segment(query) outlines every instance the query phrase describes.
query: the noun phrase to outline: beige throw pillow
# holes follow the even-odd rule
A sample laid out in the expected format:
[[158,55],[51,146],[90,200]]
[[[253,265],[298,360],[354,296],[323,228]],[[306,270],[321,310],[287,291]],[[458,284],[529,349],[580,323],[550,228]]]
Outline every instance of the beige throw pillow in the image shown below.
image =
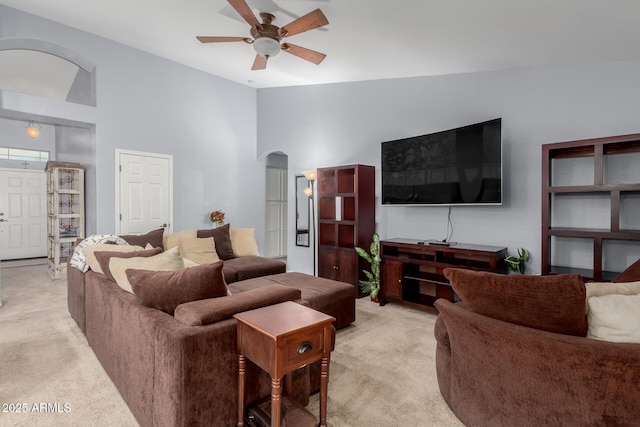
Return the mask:
[[594,296],[600,296],[612,294],[629,295],[633,295],[640,294],[640,281],[635,282],[618,283],[606,282],[590,282],[586,283],[586,292],[587,298]]
[[184,238],[193,238],[197,237],[197,230],[188,230],[172,233],[165,233],[163,239],[163,246],[165,251],[172,248],[179,246],[180,240]]
[[237,257],[250,256],[259,256],[258,249],[254,234],[255,228],[230,228],[229,232],[230,234],[231,244],[234,252]]
[[182,256],[198,264],[209,264],[220,260],[216,251],[214,237],[204,238],[191,237],[193,238],[184,238],[180,239],[179,244],[180,251]]
[[629,343],[640,343],[640,310],[640,295],[632,295],[610,294],[588,298],[588,304],[589,308],[587,317],[588,325],[587,339],[588,338],[612,342]]
[[88,245],[83,247],[82,250],[89,268],[94,271],[100,273],[104,273],[94,253],[100,251],[104,252],[108,251],[115,252],[132,252],[144,250],[141,246],[133,245],[100,244],[95,244],[93,245]]
[[156,271],[173,271],[181,269],[185,267],[183,260],[178,247],[176,247],[151,257],[116,258],[112,258],[109,262],[109,269],[117,284],[123,289],[129,292],[133,292],[126,274],[127,269],[149,270]]

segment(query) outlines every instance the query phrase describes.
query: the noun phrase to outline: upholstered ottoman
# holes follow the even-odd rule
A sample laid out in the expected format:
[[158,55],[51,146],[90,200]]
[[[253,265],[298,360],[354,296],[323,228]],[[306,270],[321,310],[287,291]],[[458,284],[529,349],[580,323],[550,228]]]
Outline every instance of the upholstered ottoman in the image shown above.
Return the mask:
[[275,283],[299,289],[301,293],[301,300],[306,302],[311,308],[337,318],[334,327],[338,329],[348,326],[355,320],[355,294],[353,285],[324,278],[317,277],[296,272],[283,273],[245,280],[229,284],[228,286],[231,293],[242,292]]

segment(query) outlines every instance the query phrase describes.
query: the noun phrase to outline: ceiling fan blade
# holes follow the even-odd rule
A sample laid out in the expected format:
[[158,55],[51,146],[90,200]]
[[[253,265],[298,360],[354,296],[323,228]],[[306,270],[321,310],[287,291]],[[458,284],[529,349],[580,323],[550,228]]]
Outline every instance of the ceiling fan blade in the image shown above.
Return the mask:
[[202,43],[206,43],[229,42],[235,42],[244,41],[248,43],[252,40],[246,37],[229,37],[207,36],[197,36],[196,38]]
[[267,63],[267,58],[257,54],[254,61],[253,65],[251,69],[254,70],[259,70],[266,69]]
[[260,27],[261,24],[246,2],[245,0],[228,0],[229,4],[244,18],[246,22],[253,27]]
[[317,65],[321,63],[325,59],[326,55],[322,53],[309,49],[288,43],[283,43],[282,50],[303,59],[313,63]]
[[329,23],[326,17],[320,9],[316,9],[284,26],[279,29],[281,37],[287,37],[327,25]]

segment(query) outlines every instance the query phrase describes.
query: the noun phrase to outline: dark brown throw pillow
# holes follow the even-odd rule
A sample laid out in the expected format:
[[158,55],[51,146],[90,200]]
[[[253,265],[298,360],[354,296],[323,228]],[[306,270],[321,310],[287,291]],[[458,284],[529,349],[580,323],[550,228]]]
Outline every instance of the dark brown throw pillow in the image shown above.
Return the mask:
[[197,230],[197,238],[204,238],[213,237],[214,239],[216,251],[220,259],[225,260],[232,259],[236,257],[232,247],[229,230],[231,224],[225,224],[223,226],[208,230]]
[[612,282],[620,283],[633,282],[640,281],[640,259],[634,263],[613,279]]
[[161,248],[155,248],[146,250],[131,252],[122,252],[100,251],[95,252],[94,255],[99,263],[100,267],[103,272],[110,280],[115,281],[115,279],[113,276],[109,267],[109,262],[113,257],[122,258],[145,257],[150,257],[158,254],[163,252]]
[[564,274],[545,276],[517,275],[519,274],[505,275],[461,269],[449,268],[444,270],[444,274],[450,282],[454,290],[469,310],[486,316],[520,325],[556,333],[580,336],[586,336],[587,329],[586,310],[586,289],[582,277],[576,274]]
[[131,245],[136,245],[144,247],[149,244],[155,248],[163,248],[163,240],[164,228],[160,228],[141,235],[124,235],[120,237],[126,241]]
[[207,264],[174,271],[157,271],[130,269],[126,270],[127,277],[135,294],[144,306],[158,309],[167,313],[173,315],[176,307],[183,303],[210,298],[222,297],[227,295],[227,287],[222,274],[223,261]]

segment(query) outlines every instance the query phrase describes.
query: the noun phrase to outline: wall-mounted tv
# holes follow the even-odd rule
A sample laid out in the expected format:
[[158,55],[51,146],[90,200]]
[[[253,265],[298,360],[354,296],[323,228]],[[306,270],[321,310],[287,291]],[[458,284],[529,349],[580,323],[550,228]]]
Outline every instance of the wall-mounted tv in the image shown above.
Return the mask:
[[381,143],[382,195],[382,205],[498,205],[502,203],[502,153],[501,118],[430,134],[385,142]]

